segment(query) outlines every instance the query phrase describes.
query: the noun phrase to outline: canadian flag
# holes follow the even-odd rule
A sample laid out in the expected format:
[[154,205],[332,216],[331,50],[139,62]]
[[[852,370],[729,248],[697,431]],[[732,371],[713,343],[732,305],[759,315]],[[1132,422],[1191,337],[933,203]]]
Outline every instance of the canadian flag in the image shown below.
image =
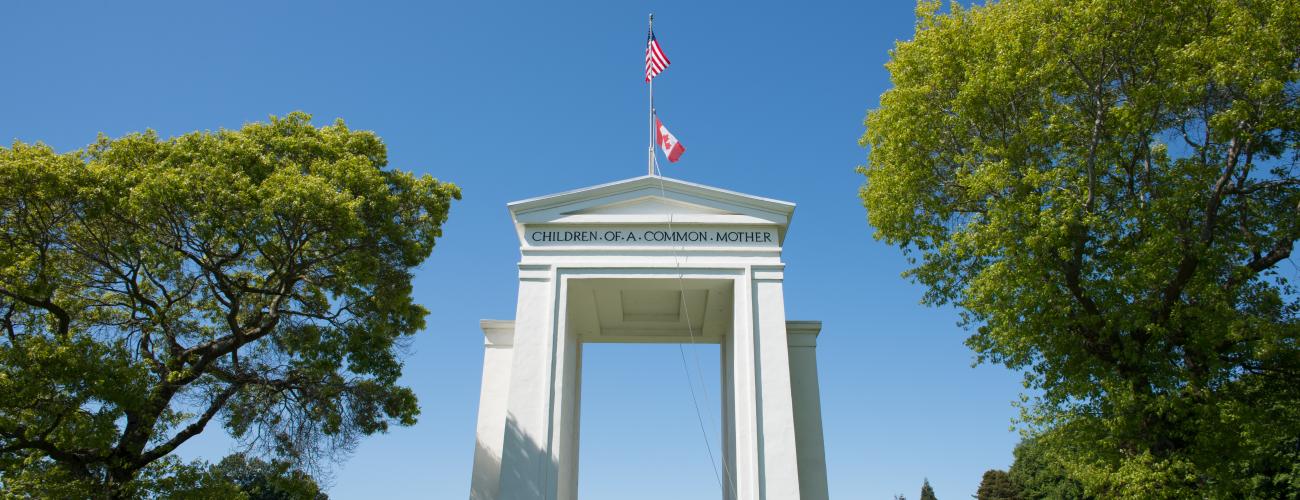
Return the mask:
[[655,119],[657,135],[657,140],[666,157],[671,162],[676,162],[685,150],[684,146],[672,135],[656,115]]

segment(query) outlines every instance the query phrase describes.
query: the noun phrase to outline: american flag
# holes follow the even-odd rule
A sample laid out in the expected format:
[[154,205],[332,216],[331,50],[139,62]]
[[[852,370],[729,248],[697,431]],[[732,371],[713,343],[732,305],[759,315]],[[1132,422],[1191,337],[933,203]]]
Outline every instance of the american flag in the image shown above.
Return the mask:
[[648,82],[667,68],[670,63],[668,59],[663,52],[654,35],[652,29],[648,33],[648,40],[645,59],[645,81]]

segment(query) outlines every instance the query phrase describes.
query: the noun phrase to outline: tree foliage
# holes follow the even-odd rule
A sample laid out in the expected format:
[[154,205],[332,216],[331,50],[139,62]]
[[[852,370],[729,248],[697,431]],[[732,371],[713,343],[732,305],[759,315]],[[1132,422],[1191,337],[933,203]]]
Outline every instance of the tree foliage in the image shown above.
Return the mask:
[[295,470],[289,463],[281,461],[269,462],[242,454],[234,454],[224,458],[221,462],[213,466],[211,472],[219,478],[232,484],[249,500],[327,500],[328,496],[323,493],[314,478],[300,470]]
[[11,491],[33,488],[95,491],[116,497],[144,494],[144,477],[181,477],[166,470],[185,466],[165,457],[216,419],[234,435],[274,455],[305,464],[351,445],[358,436],[385,431],[389,424],[412,425],[419,411],[413,391],[398,385],[402,339],[422,329],[427,311],[411,299],[411,270],[429,255],[459,191],[455,185],[386,168],[386,147],[373,133],[348,129],[342,121],[318,129],[306,114],[296,113],[234,130],[192,133],[164,141],[151,131],[113,139],[102,136],[86,149],[61,155],[45,145],[19,143],[0,149],[0,485]]
[[977,359],[1023,370],[1035,397],[1024,409],[1023,421],[1043,432],[1043,445],[1069,451],[1067,467],[1096,496],[1149,498],[1153,487],[1168,496],[1249,494],[1263,483],[1295,488],[1295,436],[1300,435],[1300,328],[1292,249],[1300,234],[1300,178],[1297,171],[1300,130],[1300,1],[1177,0],[1168,2],[1009,0],[967,9],[955,4],[944,14],[936,3],[922,2],[914,39],[897,44],[887,65],[894,85],[868,115],[862,144],[870,148],[861,195],[877,237],[904,249],[916,265],[906,275],[926,286],[925,303],[960,305]]
[[1006,471],[992,469],[985,472],[979,485],[975,497],[978,500],[1020,500],[1021,498],[1018,491],[1012,483]]
[[928,481],[928,477],[923,483],[920,494],[920,500],[937,500],[933,489]]
[[1043,445],[1037,438],[1030,437],[1021,441],[1014,450],[1014,461],[1008,471],[1008,477],[1022,499],[1082,500],[1094,498],[1084,495],[1082,483],[1069,477],[1061,459],[1053,455],[1054,451]]

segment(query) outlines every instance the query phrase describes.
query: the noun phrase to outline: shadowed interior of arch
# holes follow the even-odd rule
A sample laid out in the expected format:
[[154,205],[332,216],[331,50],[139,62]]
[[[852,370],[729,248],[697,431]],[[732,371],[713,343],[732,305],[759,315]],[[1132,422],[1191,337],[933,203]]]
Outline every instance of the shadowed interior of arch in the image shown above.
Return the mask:
[[694,343],[719,343],[730,327],[733,315],[733,281],[724,279],[678,279],[674,277],[654,279],[583,279],[570,281],[567,310],[569,327],[583,343],[626,342],[650,343],[669,342]]

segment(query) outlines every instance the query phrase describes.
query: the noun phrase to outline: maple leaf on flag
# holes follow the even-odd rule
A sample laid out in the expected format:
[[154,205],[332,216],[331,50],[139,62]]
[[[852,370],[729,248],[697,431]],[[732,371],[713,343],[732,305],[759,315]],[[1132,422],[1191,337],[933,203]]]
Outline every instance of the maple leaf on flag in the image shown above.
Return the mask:
[[676,162],[685,150],[684,146],[679,142],[675,136],[671,134],[659,118],[656,115],[655,119],[657,140],[666,157],[671,162]]

